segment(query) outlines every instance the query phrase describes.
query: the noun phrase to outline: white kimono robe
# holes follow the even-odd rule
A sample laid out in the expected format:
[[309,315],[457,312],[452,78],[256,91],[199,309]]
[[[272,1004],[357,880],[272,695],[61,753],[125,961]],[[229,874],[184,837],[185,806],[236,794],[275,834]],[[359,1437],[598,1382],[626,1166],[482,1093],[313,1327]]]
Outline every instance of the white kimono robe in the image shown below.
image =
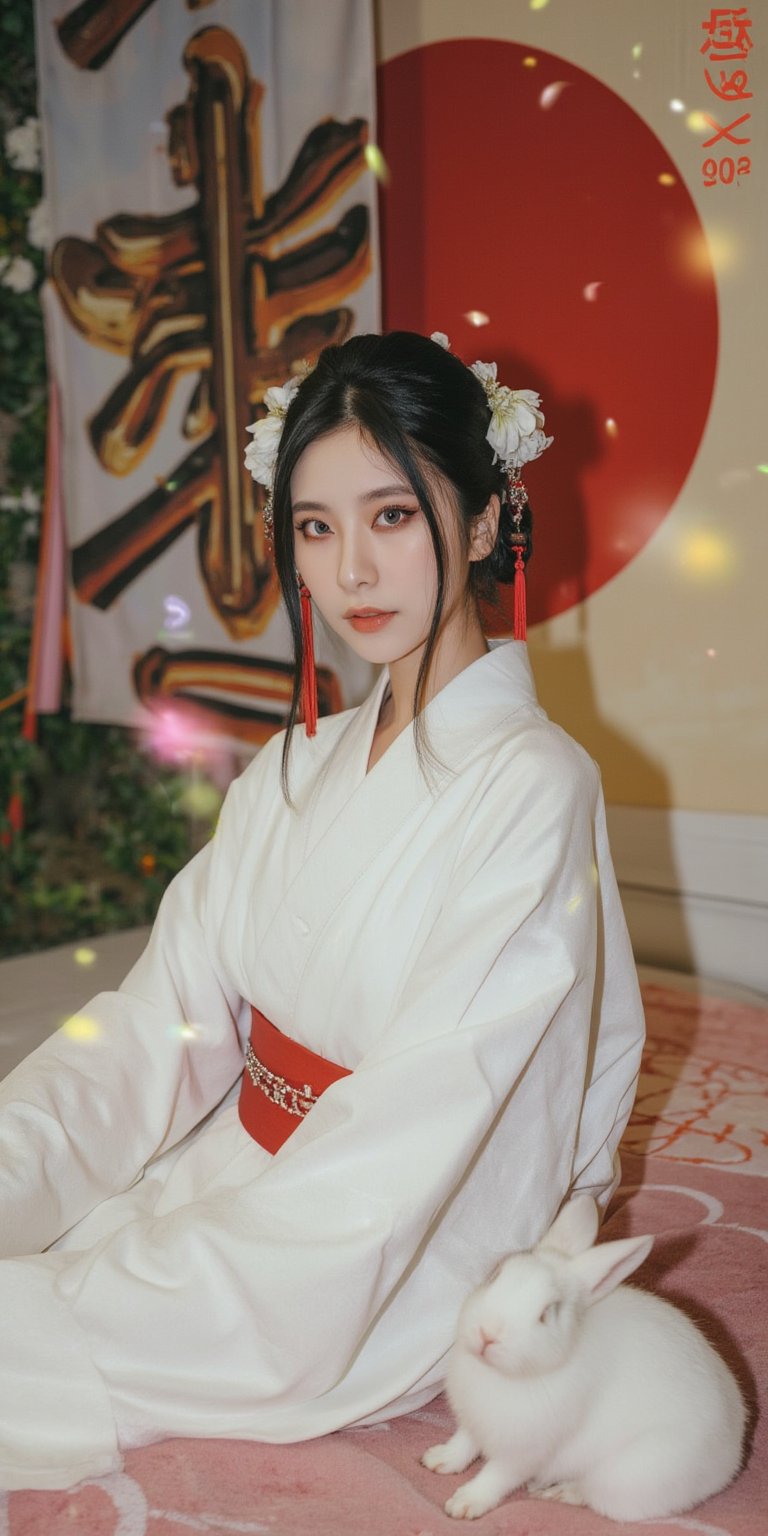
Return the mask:
[[[238,1437],[286,1443],[409,1411],[439,1392],[460,1303],[502,1254],[534,1243],[571,1190],[591,1191],[604,1205],[618,1178],[617,1146],[633,1101],[644,1032],[638,985],[606,838],[603,802],[595,763],[538,707],[524,644],[500,643],[455,678],[427,707],[425,721],[434,758],[425,781],[409,727],[365,773],[387,673],[361,708],[321,721],[315,739],[295,732],[289,810],[278,785],[282,737],[270,742],[229,791],[213,841],[172,881],[145,951],[117,993],[100,994],[84,1011],[99,1029],[85,1040],[57,1032],[0,1085],[0,1313],[0,1487],[61,1487],[120,1466],[120,1450],[169,1436]],[[274,1158],[244,1131],[235,1107],[252,1001],[283,1031],[352,1072],[325,1092]]]

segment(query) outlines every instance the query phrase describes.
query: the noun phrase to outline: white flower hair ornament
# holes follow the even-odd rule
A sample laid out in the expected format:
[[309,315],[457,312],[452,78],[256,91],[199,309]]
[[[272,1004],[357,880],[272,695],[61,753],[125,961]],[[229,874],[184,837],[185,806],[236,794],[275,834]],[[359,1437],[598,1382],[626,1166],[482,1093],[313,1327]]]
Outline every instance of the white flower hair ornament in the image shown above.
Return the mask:
[[254,480],[266,488],[268,493],[264,509],[264,519],[268,540],[272,543],[272,495],[276,463],[286,415],[289,407],[302,381],[303,375],[290,378],[283,386],[268,388],[263,399],[268,411],[265,416],[246,428],[253,440],[246,447],[244,458],[245,465]]

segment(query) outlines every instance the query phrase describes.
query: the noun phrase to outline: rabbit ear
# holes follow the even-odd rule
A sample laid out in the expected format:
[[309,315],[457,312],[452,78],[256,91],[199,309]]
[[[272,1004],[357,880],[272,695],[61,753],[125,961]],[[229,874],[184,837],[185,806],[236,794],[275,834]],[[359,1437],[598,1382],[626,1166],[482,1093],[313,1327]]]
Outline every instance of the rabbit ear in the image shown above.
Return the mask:
[[592,1247],[598,1231],[599,1220],[596,1202],[589,1196],[577,1196],[566,1204],[561,1210],[549,1230],[540,1241],[536,1248],[551,1248],[567,1255],[579,1254]]
[[582,1283],[587,1293],[586,1299],[588,1306],[606,1295],[620,1284],[623,1279],[637,1269],[649,1254],[654,1240],[652,1235],[637,1237],[603,1243],[573,1258],[569,1272]]

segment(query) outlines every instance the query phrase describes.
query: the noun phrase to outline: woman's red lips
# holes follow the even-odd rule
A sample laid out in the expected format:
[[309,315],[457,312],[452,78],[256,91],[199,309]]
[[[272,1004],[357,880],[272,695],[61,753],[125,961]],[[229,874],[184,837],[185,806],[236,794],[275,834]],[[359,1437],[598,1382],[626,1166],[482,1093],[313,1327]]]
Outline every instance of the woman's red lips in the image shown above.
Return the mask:
[[374,632],[384,627],[394,615],[392,611],[387,611],[370,608],[356,610],[348,610],[344,616],[357,631],[364,632]]

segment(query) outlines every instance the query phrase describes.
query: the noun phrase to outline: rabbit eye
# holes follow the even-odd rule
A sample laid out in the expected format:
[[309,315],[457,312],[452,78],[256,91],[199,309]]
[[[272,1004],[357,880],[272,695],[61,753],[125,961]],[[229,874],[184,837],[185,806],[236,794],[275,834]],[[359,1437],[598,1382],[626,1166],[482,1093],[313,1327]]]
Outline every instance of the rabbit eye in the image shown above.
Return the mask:
[[539,1322],[546,1325],[556,1320],[560,1310],[560,1301],[554,1301],[545,1308],[540,1317]]

